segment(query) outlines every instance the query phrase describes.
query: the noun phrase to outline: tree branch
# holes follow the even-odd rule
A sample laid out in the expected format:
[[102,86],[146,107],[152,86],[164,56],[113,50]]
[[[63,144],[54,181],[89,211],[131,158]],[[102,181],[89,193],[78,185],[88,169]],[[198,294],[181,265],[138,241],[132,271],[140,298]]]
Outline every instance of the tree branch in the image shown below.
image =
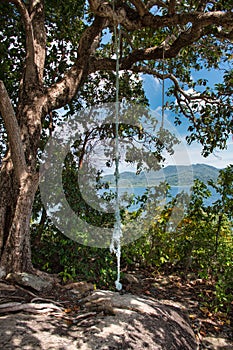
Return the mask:
[[98,46],[97,43],[99,41],[101,32],[105,25],[106,20],[97,16],[93,22],[93,24],[84,31],[80,40],[79,45],[77,52],[78,57],[73,67],[65,73],[63,79],[49,88],[46,93],[47,97],[48,109],[51,110],[62,106],[70,102],[71,100],[76,94],[79,87],[87,76],[89,72],[89,65],[93,58],[94,60],[93,54]]
[[[132,49],[131,53],[120,59],[120,69],[131,69],[136,62],[141,62],[147,60],[153,60],[165,58],[175,58],[181,49],[199,40],[205,33],[206,28],[210,25],[220,25],[227,28],[233,27],[233,13],[218,11],[206,13],[207,12],[186,12],[178,14],[161,16],[157,16],[148,12],[142,17],[138,12],[140,7],[140,14],[144,13],[142,0],[134,0],[130,2],[135,6],[135,10],[124,2],[118,1],[114,7],[114,9],[111,2],[99,0],[89,0],[90,6],[96,17],[91,26],[85,30],[82,35],[78,49],[78,57],[74,65],[65,74],[61,80],[48,89],[46,94],[48,99],[48,110],[58,108],[67,103],[76,95],[78,89],[88,74],[101,70],[110,70],[114,71],[116,66],[115,60],[110,58],[102,58],[94,57],[94,53],[99,42],[99,38],[103,28],[108,25],[118,22],[129,31],[145,27],[157,29],[165,27],[172,27],[177,26],[179,33],[178,37],[173,36],[164,50],[161,45],[156,46],[143,49]],[[191,27],[180,32],[180,26],[184,26],[192,22]],[[175,1],[170,1],[171,9],[175,6]]]
[[[16,5],[22,17],[25,27],[25,29],[28,29],[30,27],[31,23],[31,22],[27,9],[24,4],[23,1],[19,0],[8,0],[8,2]],[[28,32],[27,33],[28,35]]]
[[204,11],[208,2],[208,0],[201,0],[198,5],[197,10],[198,11]]
[[44,0],[31,0],[30,3],[30,15],[32,24],[34,41],[33,43],[34,49],[34,60],[37,71],[38,76],[36,77],[39,81],[39,84],[43,82],[44,67],[46,51],[46,36],[45,21],[44,4]]
[[134,5],[138,12],[140,17],[144,16],[144,15],[149,13],[147,8],[145,4],[140,0],[131,0],[131,3]]
[[[191,23],[204,27],[211,24],[218,25],[227,26],[233,29],[233,13],[230,11],[213,11],[211,12],[197,11],[169,14],[163,16],[159,15],[154,15],[150,12],[143,12],[142,3],[140,0],[135,0],[130,2],[137,8],[135,9],[122,2],[118,2],[114,8],[114,10],[110,2],[104,2],[101,0],[89,0],[91,10],[97,15],[104,18],[107,18],[112,24],[117,22],[127,29],[128,31],[132,31],[148,27],[156,29],[178,25],[184,25]],[[174,4],[172,0],[170,9],[174,12]],[[169,6],[162,2],[164,8]],[[144,13],[144,16],[139,14]],[[140,6],[140,12],[138,10]]]
[[150,0],[147,4],[147,8],[150,9],[154,6],[163,7],[161,8],[166,8],[169,6],[161,0]]
[[173,74],[169,73],[167,73],[163,74],[158,72],[157,70],[146,67],[138,66],[134,66],[131,70],[132,72],[139,73],[149,74],[154,76],[162,80],[165,79],[170,79],[173,83],[175,87],[175,90],[181,94],[188,102],[201,100],[202,101],[208,102],[214,104],[220,104],[220,100],[212,98],[213,97],[203,94],[204,93],[189,94],[181,88],[178,80]]
[[8,0],[8,2],[16,5],[22,18],[25,30],[26,46],[26,57],[25,72],[24,81],[27,83],[33,82],[34,83],[42,83],[43,77],[43,73],[45,57],[46,40],[46,36],[44,24],[44,13],[43,0],[34,0],[30,1],[29,11],[26,6],[22,0]]
[[0,81],[0,109],[4,122],[7,132],[9,142],[10,146],[11,155],[13,163],[16,176],[19,182],[23,179],[26,173],[26,162],[22,142],[20,137],[19,128],[15,114],[8,94],[3,81]]
[[176,0],[170,0],[169,3],[168,12],[171,16],[172,15],[176,12],[175,10],[176,4]]
[[[191,30],[182,32],[174,41],[174,37],[171,38],[173,42],[169,45],[167,42],[165,48],[161,45],[149,48],[143,49],[137,49],[133,51],[125,57],[121,59],[120,64],[120,69],[131,69],[136,62],[140,62],[148,60],[152,60],[165,58],[172,58],[176,57],[180,50],[184,47],[198,40],[202,35],[202,31],[198,28],[195,25]],[[97,59],[93,59],[90,65],[90,73],[100,70],[115,70],[116,65],[115,60],[109,58]]]
[[[137,62],[148,60],[154,60],[163,58],[173,58],[177,56],[181,49],[199,40],[202,36],[206,35],[206,28],[211,24],[225,26],[228,31],[230,26],[233,31],[233,13],[226,13],[219,11],[212,13],[202,13],[197,16],[197,13],[193,18],[193,14],[181,14],[180,17],[176,15],[170,17],[166,16],[151,16],[153,17],[160,17],[157,23],[157,18],[155,18],[151,26],[148,26],[151,28],[153,24],[159,28],[166,18],[166,26],[180,24],[184,25],[193,20],[193,24],[189,29],[181,31],[177,38],[173,37],[169,45],[166,45],[165,51],[163,53],[163,47],[160,45],[143,49],[137,49],[133,50],[126,57],[121,59],[120,64],[120,69],[130,69]],[[115,60],[107,58],[101,59],[92,59],[90,67],[90,72],[94,72],[98,70],[115,70]],[[149,19],[149,23],[151,23],[151,17]],[[148,19],[147,15],[146,19]]]
[[[15,4],[19,11],[22,17],[24,25],[25,30],[26,44],[26,76],[27,74],[26,80],[27,78],[30,80],[35,77],[36,72],[35,69],[35,58],[34,41],[34,37],[31,19],[29,15],[28,11],[23,1],[19,0],[10,0],[7,2]],[[31,72],[28,75],[27,72]]]

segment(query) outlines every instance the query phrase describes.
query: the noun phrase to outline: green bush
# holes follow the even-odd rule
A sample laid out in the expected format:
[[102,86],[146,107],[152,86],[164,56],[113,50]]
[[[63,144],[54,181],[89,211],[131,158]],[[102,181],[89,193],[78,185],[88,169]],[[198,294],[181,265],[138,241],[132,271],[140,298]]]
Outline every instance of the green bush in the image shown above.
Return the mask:
[[[219,199],[210,206],[205,205],[205,199],[211,195],[208,186],[199,181],[195,181],[190,199],[184,192],[178,195],[167,203],[163,209],[158,210],[158,203],[151,197],[149,190],[141,199],[141,206],[139,210],[131,213],[126,211],[122,211],[122,222],[130,228],[140,230],[143,234],[140,238],[129,244],[122,247],[121,265],[123,270],[148,267],[165,271],[168,267],[187,275],[187,271],[191,271],[198,277],[210,279],[215,283],[215,301],[213,306],[217,309],[223,307],[229,310],[233,299],[232,287],[233,283],[233,236],[232,213],[229,208],[232,198],[232,167],[221,172],[218,181],[214,186],[219,194]],[[85,280],[90,281],[100,288],[114,289],[116,277],[116,257],[110,253],[109,249],[100,249],[81,245],[65,237],[52,226],[48,219],[44,222],[43,229],[37,219],[32,225],[32,242],[33,262],[35,266],[48,272],[58,273],[65,282],[72,280]],[[147,198],[149,203],[148,213],[145,212],[145,205]],[[141,221],[139,216],[143,216],[142,224],[137,228],[137,220]],[[184,214],[182,219],[178,224],[177,219],[182,212]],[[97,222],[96,212],[91,219]],[[106,217],[101,218],[106,224]],[[112,226],[112,216],[109,222]]]

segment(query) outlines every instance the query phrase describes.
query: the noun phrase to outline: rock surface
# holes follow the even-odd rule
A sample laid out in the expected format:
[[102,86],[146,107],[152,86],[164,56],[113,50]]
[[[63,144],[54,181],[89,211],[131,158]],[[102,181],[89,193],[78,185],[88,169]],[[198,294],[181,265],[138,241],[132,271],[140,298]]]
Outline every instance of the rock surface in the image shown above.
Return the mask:
[[132,274],[126,273],[125,273],[123,278],[122,281],[123,283],[128,284],[138,284],[140,283],[138,278]]
[[179,308],[169,305],[169,306],[157,301],[128,294],[120,294],[115,292],[105,291],[95,291],[81,300],[77,300],[77,312],[70,317],[64,311],[64,315],[49,314],[45,315],[30,315],[19,313],[17,318],[13,315],[4,315],[0,317],[0,347],[4,349],[70,349],[91,350],[95,349],[104,350],[124,349],[127,350],[131,349],[142,350],[146,349],[169,350],[192,350],[197,349],[194,333],[185,318],[180,312]]
[[50,287],[51,281],[47,281],[44,279],[38,276],[31,274],[23,272],[24,273],[11,273],[7,275],[6,280],[13,283],[16,283],[23,286],[32,288],[33,289],[37,291],[42,291],[42,290]]
[[157,349],[166,350],[179,349],[186,350],[196,349],[196,343],[194,333],[187,322],[177,308],[165,305],[159,302],[134,296],[129,294],[121,295],[118,293],[106,291],[96,291],[85,299],[85,308],[92,311],[101,310],[104,317],[99,317],[96,323],[91,324],[87,331],[91,336],[85,337],[86,332],[83,332],[82,337],[79,342],[79,348],[84,350],[89,349],[135,349],[139,350],[150,349]]
[[64,288],[68,289],[69,290],[77,291],[81,294],[83,294],[89,291],[95,290],[94,289],[94,285],[92,283],[84,282],[86,281],[81,281],[79,282],[70,283],[65,285],[64,284]]

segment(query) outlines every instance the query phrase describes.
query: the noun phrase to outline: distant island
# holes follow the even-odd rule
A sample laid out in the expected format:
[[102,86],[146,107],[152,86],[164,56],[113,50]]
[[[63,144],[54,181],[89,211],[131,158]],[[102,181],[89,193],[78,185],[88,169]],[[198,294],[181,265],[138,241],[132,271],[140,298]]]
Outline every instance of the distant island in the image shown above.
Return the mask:
[[[137,175],[133,172],[128,171],[120,173],[119,186],[122,187],[146,187],[158,185],[162,182],[167,182],[171,186],[190,186],[193,182],[194,179],[198,179],[202,181],[207,184],[208,180],[216,181],[218,177],[220,169],[214,167],[206,164],[194,164],[192,165],[169,165],[157,171],[143,172]],[[108,183],[110,187],[115,185],[115,179],[114,174],[111,174],[103,176],[102,181]]]

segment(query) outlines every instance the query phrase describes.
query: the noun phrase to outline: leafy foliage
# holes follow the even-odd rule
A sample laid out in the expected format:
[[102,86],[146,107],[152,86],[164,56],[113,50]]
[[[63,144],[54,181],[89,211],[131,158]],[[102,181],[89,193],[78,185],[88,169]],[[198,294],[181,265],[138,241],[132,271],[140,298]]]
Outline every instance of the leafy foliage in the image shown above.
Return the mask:
[[[206,204],[206,199],[211,197],[210,187],[196,179],[190,198],[186,193],[181,193],[169,200],[163,210],[156,208],[159,201],[159,192],[156,193],[157,203],[149,191],[136,201],[142,206],[136,211],[132,212],[122,211],[122,220],[124,224],[133,223],[144,211],[144,204],[149,201],[149,210],[154,213],[153,219],[144,225],[144,235],[132,243],[122,247],[122,270],[133,269],[137,266],[164,271],[178,271],[182,276],[186,276],[190,273],[205,279],[211,279],[215,286],[216,301],[211,307],[216,310],[223,308],[229,310],[232,300],[233,270],[232,260],[233,248],[233,236],[232,211],[220,213],[224,201],[230,200],[232,193],[232,165],[220,171],[218,181],[214,185],[218,195],[219,199],[210,206]],[[43,231],[39,246],[34,243],[34,263],[39,267],[45,270],[60,273],[64,281],[72,279],[85,279],[93,282],[99,287],[115,288],[113,282],[116,275],[115,262],[108,249],[100,249],[82,246],[62,236],[48,221]],[[176,219],[174,213],[178,212],[185,207],[185,215],[177,226]],[[39,224],[33,223],[33,238],[36,242],[38,235]],[[169,186],[164,185],[162,192],[162,187],[158,188],[161,194],[164,190],[169,192]],[[92,219],[99,220],[99,214],[92,212]],[[219,227],[219,215],[223,216]],[[216,251],[216,232],[218,236]]]
[[[114,102],[116,96],[115,77],[116,67],[113,26],[118,15],[125,11],[126,19],[121,20],[120,64],[121,68],[120,87],[120,101],[124,98],[147,106],[148,102],[144,93],[140,74],[147,73],[161,80],[167,79],[170,84],[167,107],[174,112],[174,120],[178,126],[185,118],[188,122],[187,137],[188,144],[198,140],[203,147],[205,157],[216,148],[223,149],[233,128],[232,103],[232,4],[230,0],[218,0],[211,2],[184,0],[177,2],[173,9],[172,2],[158,1],[151,8],[149,0],[141,3],[147,7],[146,15],[141,15],[136,1],[116,1],[116,11],[113,15],[112,2],[105,2],[99,6],[99,1],[47,0],[43,2],[37,0],[34,4],[45,3],[46,50],[45,66],[40,67],[43,72],[40,85],[34,80],[35,97],[24,75],[26,66],[26,44],[29,39],[26,35],[22,18],[16,1],[5,1],[0,4],[1,19],[0,48],[0,79],[4,81],[17,113],[20,99],[21,112],[34,103],[34,108],[41,94],[47,102],[48,92],[51,87],[56,91],[53,98],[49,95],[50,104],[45,104],[42,115],[36,116],[35,120],[42,120],[42,130],[38,154],[39,159],[48,137],[62,120],[88,106],[105,102]],[[171,199],[161,211],[151,192],[135,200],[141,204],[140,210],[130,213],[122,210],[122,220],[133,227],[145,208],[145,201],[149,201],[149,220],[144,228],[145,235],[136,242],[124,248],[122,257],[125,267],[138,263],[161,269],[169,267],[186,271],[191,270],[203,277],[211,276],[216,282],[216,295],[219,303],[230,305],[232,298],[232,166],[221,172],[217,183],[209,183],[219,193],[219,199],[210,208],[204,204],[210,193],[206,185],[197,181],[194,186],[189,208],[187,196],[183,194]],[[83,247],[63,237],[51,224],[42,206],[39,193],[37,193],[33,211],[32,224],[33,257],[35,265],[47,271],[60,273],[64,280],[78,277],[93,280],[100,286],[105,284],[110,287],[115,275],[112,256],[105,250]],[[90,212],[78,188],[74,186],[77,176],[73,155],[68,155],[64,166],[63,179],[67,198],[76,212],[81,212],[89,222],[112,226],[112,216],[100,216],[97,211]],[[205,77],[194,81],[193,73],[213,68],[223,74],[214,86]],[[161,161],[162,147],[155,137],[148,143],[158,146],[150,149],[150,156],[146,158],[151,169],[154,165],[154,155]],[[120,132],[141,141],[142,135],[142,125],[132,129],[122,124]],[[24,133],[22,139],[27,140],[28,127],[32,120],[23,114],[17,116],[20,130]],[[1,143],[0,147],[1,157],[7,148],[7,138],[3,124],[0,118]],[[112,124],[105,129],[97,130],[95,137],[113,136]],[[145,155],[127,148],[126,160],[133,161],[140,155],[142,160]],[[29,1],[21,1],[32,23],[34,19]],[[81,160],[82,139],[76,146],[76,156]],[[184,205],[185,216],[178,226],[176,220]],[[65,108],[66,116],[61,117],[52,109]],[[83,74],[75,89],[70,82],[79,80],[81,70]],[[167,146],[170,153],[172,141],[167,134]],[[29,87],[27,97],[22,92],[25,86]],[[142,170],[142,161],[138,165],[138,172]],[[105,14],[99,8],[108,8]],[[36,50],[31,41],[33,55]],[[34,33],[39,22],[35,22]],[[90,5],[97,3],[98,8]],[[169,190],[165,184],[163,190]]]

